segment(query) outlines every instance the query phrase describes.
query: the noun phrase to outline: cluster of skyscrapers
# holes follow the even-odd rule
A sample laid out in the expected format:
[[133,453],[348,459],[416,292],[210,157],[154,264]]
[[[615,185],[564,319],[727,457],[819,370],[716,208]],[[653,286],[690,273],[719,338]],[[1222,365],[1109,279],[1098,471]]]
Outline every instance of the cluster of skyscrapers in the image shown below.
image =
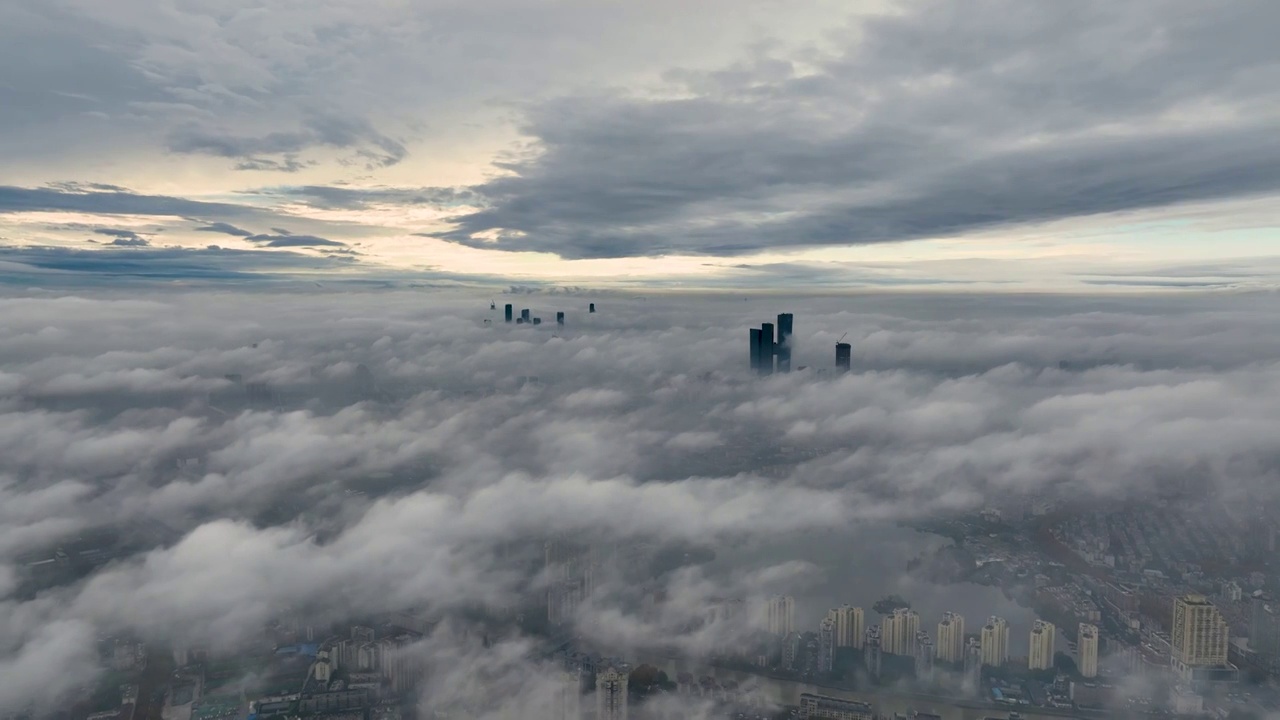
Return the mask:
[[[527,308],[521,309],[518,317],[514,313],[514,306],[510,303],[504,304],[504,321],[507,323],[525,324],[540,325],[543,320],[539,317],[535,317],[531,316],[531,310]],[[556,311],[556,324],[562,327],[565,323],[565,315],[564,311]],[[590,302],[588,312],[591,313],[596,313],[595,304]]]
[[750,368],[762,374],[772,374],[776,368],[778,372],[789,372],[791,368],[791,339],[793,332],[793,316],[790,312],[777,315],[776,332],[774,323],[763,323],[760,328],[751,328],[749,332],[750,340]]

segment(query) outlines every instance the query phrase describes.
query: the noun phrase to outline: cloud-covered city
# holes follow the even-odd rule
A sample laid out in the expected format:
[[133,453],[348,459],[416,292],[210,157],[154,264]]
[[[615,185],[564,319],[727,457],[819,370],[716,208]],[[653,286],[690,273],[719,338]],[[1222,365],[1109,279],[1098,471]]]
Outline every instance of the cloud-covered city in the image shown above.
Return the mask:
[[[336,627],[415,612],[414,646],[430,657],[505,647],[530,694],[560,675],[544,645],[559,637],[581,654],[639,660],[769,657],[768,605],[792,597],[795,632],[816,631],[828,608],[852,603],[873,623],[872,603],[896,596],[912,603],[925,629],[946,611],[967,613],[974,629],[990,615],[1009,615],[1015,633],[1028,633],[1035,605],[973,568],[941,570],[957,553],[1046,573],[1066,571],[1050,546],[1003,548],[1007,533],[1047,532],[1071,518],[1190,508],[1227,524],[1268,522],[1275,478],[1277,320],[1270,295],[1164,298],[904,294],[801,298],[436,291],[328,291],[298,288],[275,291],[223,290],[30,294],[3,299],[2,443],[5,658],[0,686],[5,707],[34,707],[83,694],[111,671],[103,638],[235,658],[263,652],[264,629],[291,618],[324,644]],[[793,314],[789,373],[751,370],[748,332],[785,310]],[[560,576],[590,553],[591,588],[557,604]],[[1049,586],[1084,594],[1078,568]],[[672,693],[652,702],[691,710],[694,698]],[[956,537],[970,523],[989,523],[995,533]],[[849,345],[849,369],[837,367],[837,343]],[[228,678],[235,695],[253,682]],[[422,706],[446,711],[427,691]]]

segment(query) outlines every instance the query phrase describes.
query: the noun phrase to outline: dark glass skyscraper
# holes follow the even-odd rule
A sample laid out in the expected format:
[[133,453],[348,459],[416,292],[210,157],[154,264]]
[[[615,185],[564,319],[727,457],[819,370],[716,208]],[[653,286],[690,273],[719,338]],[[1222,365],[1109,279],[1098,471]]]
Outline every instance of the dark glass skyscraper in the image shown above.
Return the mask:
[[526,308],[521,310],[521,318],[525,323],[529,323],[531,319],[530,314],[530,310]]
[[513,305],[509,303],[505,304],[504,311],[505,322],[511,323],[513,319]]
[[763,374],[772,374],[774,367],[775,345],[774,325],[771,323],[763,323],[761,327],[761,347],[759,371]]
[[851,345],[848,343],[840,342],[836,344],[836,367],[837,371],[848,372],[851,366]]
[[758,371],[761,365],[762,337],[762,331],[758,328],[752,328],[749,330],[750,342],[750,369],[754,371]]
[[590,303],[589,306],[589,313],[595,313],[596,311],[595,303]]
[[782,313],[777,316],[777,345],[776,349],[777,361],[777,371],[782,372],[789,372],[791,365],[791,339],[793,332],[793,313]]
[[565,323],[565,313],[562,311],[556,311],[556,319],[557,325],[563,326]]

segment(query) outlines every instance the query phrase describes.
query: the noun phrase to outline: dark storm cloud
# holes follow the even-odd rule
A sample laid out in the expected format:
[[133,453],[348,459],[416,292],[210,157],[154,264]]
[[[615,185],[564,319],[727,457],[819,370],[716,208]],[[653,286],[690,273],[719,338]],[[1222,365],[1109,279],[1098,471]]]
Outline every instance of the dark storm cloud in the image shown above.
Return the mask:
[[279,198],[306,203],[310,206],[325,209],[363,209],[373,205],[387,204],[398,205],[425,205],[447,207],[475,203],[481,198],[467,188],[404,188],[386,187],[358,188],[338,186],[308,185],[304,186],[292,186],[255,190],[252,194],[272,198]]
[[207,225],[195,228],[196,231],[203,232],[211,232],[240,237],[247,237],[254,234],[254,233],[224,222],[214,222]]
[[310,162],[299,160],[299,154],[309,150],[326,147],[353,152],[350,162],[359,162],[369,169],[394,166],[409,154],[403,144],[375,130],[367,121],[319,115],[307,121],[302,129],[295,131],[279,131],[253,136],[214,131],[197,126],[189,126],[174,132],[168,139],[168,150],[176,153],[201,154],[239,160],[235,168],[243,170],[272,170],[292,172],[307,166]]
[[0,214],[20,212],[47,211],[77,212],[110,215],[141,215],[185,217],[194,216],[252,217],[263,212],[253,207],[226,203],[204,202],[169,196],[140,194],[112,186],[86,185],[64,183],[59,185],[36,188],[0,186]]
[[332,267],[332,260],[290,252],[226,249],[215,246],[199,249],[150,247],[148,242],[123,239],[107,244],[120,249],[80,250],[50,247],[0,248],[0,262],[7,265],[1,282],[8,284],[44,283],[60,281],[72,283],[105,281],[124,278],[225,280],[278,279],[295,272]]
[[338,247],[346,247],[345,243],[309,235],[297,235],[280,232],[280,234],[259,234],[247,236],[246,240],[268,247],[321,247],[325,246]]
[[[1280,187],[1280,141],[1272,129],[1280,116],[1280,91],[1271,40],[1260,28],[1280,21],[1280,7],[1260,0],[1242,0],[1209,10],[1191,1],[1156,4],[1077,3],[1034,10],[1015,2],[991,1],[961,8],[938,2],[906,3],[903,13],[866,20],[842,53],[812,61],[808,69],[770,58],[720,73],[673,73],[682,96],[672,100],[594,94],[544,103],[529,109],[525,131],[538,150],[499,165],[513,173],[475,187],[489,207],[456,218],[457,228],[441,237],[475,247],[547,251],[571,258],[645,256],[670,254],[743,255],[771,248],[871,243],[960,234],[970,230],[1276,192]],[[497,232],[497,241],[477,236]]]
[[[858,569],[789,557],[733,554],[740,547],[792,547],[808,533],[866,533],[844,545],[872,554],[883,523],[1051,496],[1096,503],[1148,497],[1191,479],[1217,497],[1258,506],[1272,499],[1280,471],[1280,420],[1271,389],[1280,384],[1280,338],[1274,294],[1147,298],[892,294],[829,298],[653,297],[536,293],[517,301],[545,319],[566,310],[567,327],[485,326],[489,297],[479,293],[301,290],[295,285],[277,292],[117,290],[0,298],[0,566],[13,566],[12,580],[0,580],[0,678],[40,668],[73,684],[89,675],[99,634],[129,631],[157,641],[206,641],[222,647],[257,633],[275,609],[311,597],[320,619],[425,604],[435,608],[509,607],[530,590],[527,574],[498,550],[507,543],[535,544],[557,532],[629,546],[678,540],[725,550],[727,567],[672,572],[655,582],[674,599],[653,617],[626,611],[639,599],[623,577],[606,574],[604,595],[583,610],[579,634],[628,648],[670,642],[694,653],[750,629],[729,625],[686,634],[679,629],[728,588],[751,603],[781,588],[806,587]],[[168,535],[75,583],[35,596],[20,595],[21,558],[101,525],[169,529]],[[745,327],[784,309],[797,313],[795,364],[830,369],[833,343],[844,333],[854,347],[854,372],[842,377],[809,371],[759,380],[746,374]],[[0,703],[36,700],[40,683],[0,683]],[[265,383],[271,401],[248,405],[247,383]]]

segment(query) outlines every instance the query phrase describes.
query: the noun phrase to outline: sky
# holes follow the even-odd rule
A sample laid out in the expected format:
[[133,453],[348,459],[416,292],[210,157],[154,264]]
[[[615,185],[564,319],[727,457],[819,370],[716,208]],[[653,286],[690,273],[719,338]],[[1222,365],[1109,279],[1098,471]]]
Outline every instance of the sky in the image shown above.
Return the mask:
[[[1280,330],[1274,295],[1208,294],[1119,296],[902,293],[816,298],[550,293],[504,293],[493,312],[475,290],[306,289],[295,286],[262,290],[239,287],[24,291],[0,298],[0,707],[40,706],[100,676],[96,639],[123,635],[230,651],[258,638],[265,623],[292,607],[318,622],[423,606],[444,617],[467,608],[509,609],[537,590],[521,552],[560,534],[633,549],[679,543],[716,550],[716,562],[634,583],[618,576],[626,564],[604,563],[600,595],[574,621],[580,636],[625,656],[668,644],[695,653],[747,636],[742,618],[689,633],[685,625],[727,596],[758,604],[779,591],[796,595],[800,622],[811,627],[823,608],[899,591],[925,612],[1007,613],[1020,634],[1031,618],[994,590],[941,585],[907,571],[906,561],[940,542],[894,524],[1057,498],[1081,507],[1116,508],[1194,486],[1246,516],[1276,500]],[[117,560],[78,580],[30,592],[28,562],[101,528],[134,540]],[[745,327],[783,310],[795,314],[795,372],[759,379],[748,372]],[[521,637],[495,657],[467,642],[431,637],[430,655],[457,671],[525,657]],[[543,317],[566,311],[566,327],[506,325],[500,321],[503,300]],[[832,345],[842,336],[853,345],[851,373],[832,373]],[[265,383],[277,400],[269,406],[245,406],[242,383]],[[669,598],[657,615],[634,611],[653,590]],[[532,694],[553,674],[525,666]],[[464,667],[439,658],[472,657]]]
[[1274,240],[1280,184],[1280,58],[1269,30],[1280,23],[1280,8],[1267,0],[1034,3],[1017,2],[704,0],[698,3],[519,0],[260,0],[8,0],[0,11],[0,277],[19,284],[271,280],[286,276],[403,283],[771,290],[875,288],[1098,291],[1274,288],[1280,267]]

